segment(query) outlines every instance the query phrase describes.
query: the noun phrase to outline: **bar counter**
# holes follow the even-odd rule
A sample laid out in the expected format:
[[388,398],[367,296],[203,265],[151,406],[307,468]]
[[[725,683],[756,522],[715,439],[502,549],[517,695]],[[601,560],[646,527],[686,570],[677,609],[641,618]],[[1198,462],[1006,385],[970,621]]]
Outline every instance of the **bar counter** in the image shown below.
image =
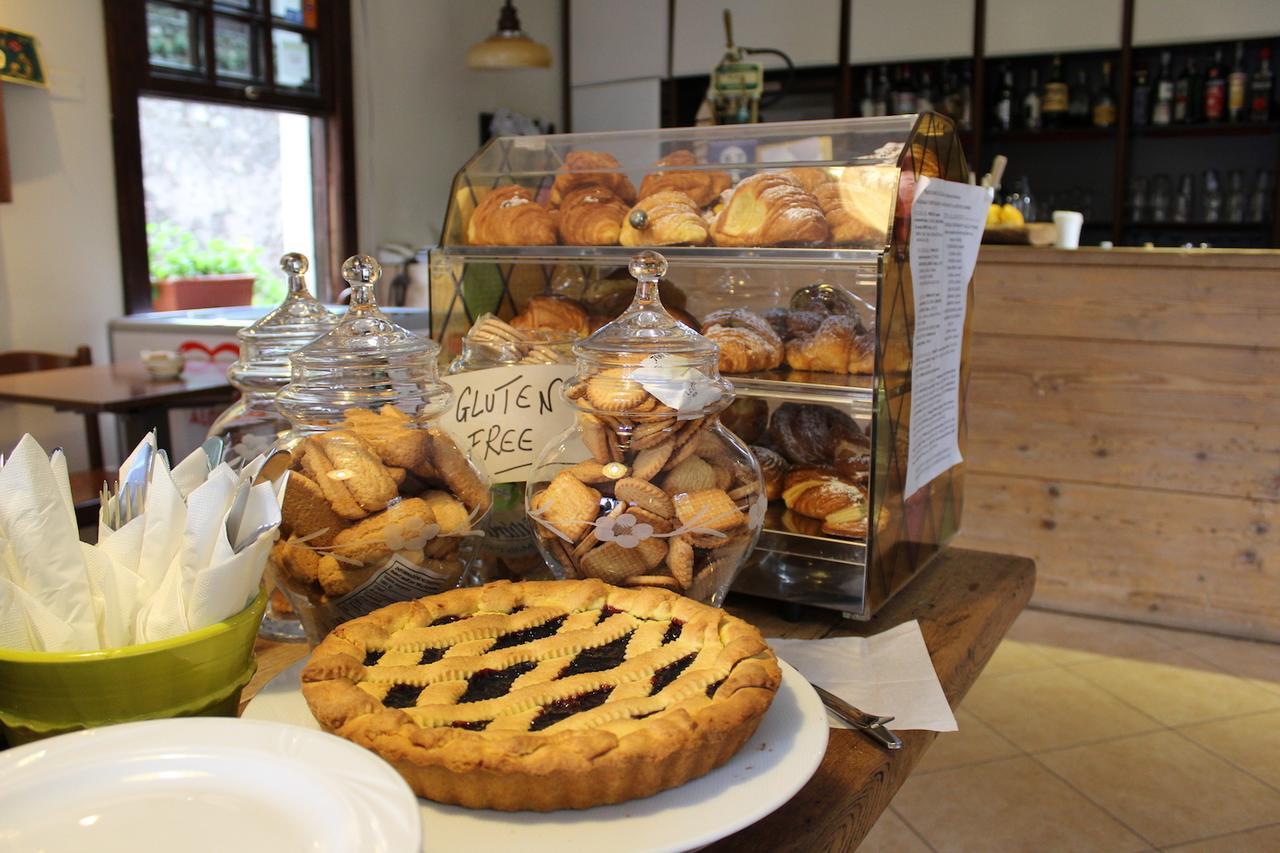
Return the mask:
[[968,391],[967,497],[959,543],[969,547],[1033,557],[1038,565],[1038,606],[1280,641],[1280,410],[1280,252],[1263,250],[1040,249],[985,245],[975,275],[971,381]]

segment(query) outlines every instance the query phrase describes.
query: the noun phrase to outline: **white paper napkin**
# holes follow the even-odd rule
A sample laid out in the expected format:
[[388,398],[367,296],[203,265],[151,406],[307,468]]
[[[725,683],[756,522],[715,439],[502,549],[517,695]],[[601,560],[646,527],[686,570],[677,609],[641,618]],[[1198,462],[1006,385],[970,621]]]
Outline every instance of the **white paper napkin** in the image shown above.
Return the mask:
[[[870,637],[849,637],[814,640],[771,639],[769,643],[778,655],[812,682],[821,686],[865,712],[895,717],[888,727],[893,730],[919,729],[937,731],[956,731],[958,727],[934,669],[918,623],[914,620]],[[829,722],[836,727],[850,727],[828,712]]]

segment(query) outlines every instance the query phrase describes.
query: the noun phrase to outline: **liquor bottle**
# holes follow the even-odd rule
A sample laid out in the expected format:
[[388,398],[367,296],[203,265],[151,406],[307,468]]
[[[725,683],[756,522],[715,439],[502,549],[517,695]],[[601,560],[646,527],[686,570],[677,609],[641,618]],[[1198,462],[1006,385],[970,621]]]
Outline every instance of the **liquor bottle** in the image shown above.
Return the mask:
[[1145,66],[1141,66],[1136,70],[1132,92],[1131,113],[1131,122],[1134,127],[1145,127],[1150,122],[1151,102],[1151,88],[1148,72]]
[[1079,127],[1087,126],[1090,122],[1090,107],[1091,101],[1088,80],[1086,73],[1083,69],[1079,69],[1076,76],[1076,80],[1071,89],[1068,110],[1068,121],[1071,125]]
[[1171,56],[1170,52],[1166,51],[1161,54],[1161,65],[1155,85],[1155,96],[1151,118],[1151,124],[1160,128],[1171,124],[1174,94],[1174,82],[1172,78],[1170,68]]
[[863,95],[860,102],[859,109],[859,113],[861,117],[871,117],[877,115],[877,102],[874,92],[874,85],[875,83],[872,70],[868,70],[864,77],[864,84]]
[[909,114],[915,112],[916,106],[916,92],[909,65],[902,64],[897,82],[894,88],[894,114]]
[[1042,100],[1042,122],[1045,128],[1061,128],[1066,122],[1069,104],[1069,88],[1063,75],[1062,62],[1061,56],[1055,56],[1052,61],[1049,75],[1044,87],[1044,92]]
[[972,84],[971,69],[966,65],[963,69],[961,75],[961,84],[958,95],[960,110],[958,124],[961,130],[972,130]]
[[880,65],[876,93],[876,116],[885,116],[892,113],[892,90],[888,75],[887,65]]
[[1176,124],[1184,124],[1189,122],[1188,106],[1191,86],[1191,80],[1193,75],[1192,60],[1187,58],[1181,71],[1175,81],[1174,88],[1174,98],[1172,122]]
[[1042,128],[1041,99],[1039,90],[1038,69],[1032,68],[1029,73],[1027,90],[1022,100],[1021,109],[1021,124],[1027,131],[1038,131]]
[[1249,107],[1247,95],[1249,76],[1245,68],[1244,59],[1244,46],[1242,42],[1238,42],[1236,46],[1235,57],[1232,69],[1227,79],[1227,114],[1230,122],[1237,123],[1247,120],[1249,112]]
[[993,110],[993,129],[1001,131],[1009,131],[1012,127],[1012,115],[1014,98],[1013,83],[1013,74],[1008,64],[1004,63],[1002,73],[1001,84],[997,92]]
[[921,70],[920,79],[920,84],[917,92],[916,99],[915,112],[920,113],[930,112],[934,110],[934,95],[930,71],[926,68]]
[[1117,107],[1112,88],[1111,61],[1104,61],[1102,67],[1102,79],[1099,91],[1093,102],[1092,111],[1092,122],[1095,127],[1105,128],[1114,126],[1117,118]]
[[961,108],[960,103],[960,89],[958,76],[949,63],[944,61],[943,70],[942,110],[954,123],[959,124]]
[[1270,118],[1274,79],[1270,64],[1271,48],[1263,47],[1259,54],[1259,68],[1253,75],[1250,86],[1250,120],[1254,122],[1267,122]]
[[1191,57],[1188,61],[1189,75],[1189,85],[1186,109],[1186,122],[1190,124],[1196,124],[1203,121],[1204,94],[1203,89],[1204,80],[1200,73],[1195,59]]
[[1219,122],[1224,119],[1226,107],[1226,82],[1222,69],[1222,51],[1219,47],[1215,52],[1213,61],[1206,71],[1204,87],[1204,119],[1209,122]]

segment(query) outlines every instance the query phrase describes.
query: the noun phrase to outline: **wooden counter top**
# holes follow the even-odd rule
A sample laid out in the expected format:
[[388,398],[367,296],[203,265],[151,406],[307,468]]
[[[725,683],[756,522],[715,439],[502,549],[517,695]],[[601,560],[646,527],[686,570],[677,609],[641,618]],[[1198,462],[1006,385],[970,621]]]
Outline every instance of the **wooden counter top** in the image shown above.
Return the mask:
[[[772,602],[744,597],[731,597],[726,609],[756,624],[769,637],[813,638],[872,635],[917,618],[943,688],[953,708],[957,707],[1030,597],[1035,581],[1035,564],[1024,558],[953,549],[942,554],[870,622],[853,622],[832,611],[808,608],[802,621],[791,622],[780,618]],[[787,803],[760,822],[704,849],[713,851],[854,850],[865,836],[937,736],[934,732],[912,731],[900,733],[905,747],[890,754],[853,730],[832,729],[825,758],[809,783]],[[258,642],[258,672],[243,693],[242,703],[247,703],[265,683],[307,653],[304,645]],[[614,839],[614,846],[624,850],[626,839]]]
[[979,284],[981,284],[981,269],[983,264],[1017,264],[1040,263],[1083,266],[1210,268],[1215,269],[1266,269],[1280,271],[1280,250],[1266,249],[1203,249],[1119,247],[1108,249],[1085,247],[1075,250],[1068,250],[1045,247],[998,245],[982,245],[979,254]]

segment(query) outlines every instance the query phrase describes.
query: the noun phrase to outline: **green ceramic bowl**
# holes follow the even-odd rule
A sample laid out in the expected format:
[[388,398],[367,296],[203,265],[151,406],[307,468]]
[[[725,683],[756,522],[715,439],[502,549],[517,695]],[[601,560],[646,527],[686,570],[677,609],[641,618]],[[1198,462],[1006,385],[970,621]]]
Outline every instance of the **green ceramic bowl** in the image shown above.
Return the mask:
[[252,650],[268,597],[264,588],[244,610],[222,622],[167,640],[107,650],[75,653],[28,652],[0,649],[0,726],[10,746],[65,732],[117,723],[183,716],[235,716],[242,689],[257,669]]

